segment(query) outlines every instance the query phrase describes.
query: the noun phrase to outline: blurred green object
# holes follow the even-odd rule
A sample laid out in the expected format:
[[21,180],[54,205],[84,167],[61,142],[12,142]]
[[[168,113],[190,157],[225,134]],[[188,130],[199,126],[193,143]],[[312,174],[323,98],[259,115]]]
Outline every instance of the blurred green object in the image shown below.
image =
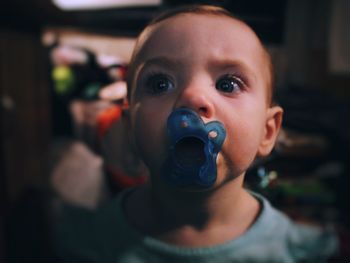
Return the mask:
[[88,100],[94,100],[98,99],[98,94],[100,89],[102,85],[101,83],[89,83],[84,89],[82,93],[82,95],[83,99]]
[[66,66],[57,66],[53,68],[52,73],[52,78],[54,82],[54,90],[58,96],[59,95],[64,96],[68,94],[72,93],[75,87],[75,77],[73,72],[70,67]]
[[274,187],[289,197],[297,198],[318,200],[319,203],[330,204],[334,203],[336,198],[335,193],[331,191],[328,187],[315,179],[314,180],[292,181],[281,181]]
[[273,181],[277,179],[278,175],[279,174],[275,171],[272,171],[268,172],[265,167],[262,166],[257,169],[257,175],[259,179],[258,186],[261,188],[267,188],[270,184]]

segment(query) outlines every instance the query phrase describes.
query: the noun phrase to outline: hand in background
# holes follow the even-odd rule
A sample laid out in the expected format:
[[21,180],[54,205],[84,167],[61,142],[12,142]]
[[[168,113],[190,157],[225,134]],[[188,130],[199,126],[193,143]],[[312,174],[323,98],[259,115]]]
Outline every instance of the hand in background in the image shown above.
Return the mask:
[[[107,166],[128,176],[134,177],[140,174],[145,174],[145,168],[143,164],[136,155],[130,142],[128,131],[128,120],[121,115],[123,104],[125,107],[126,87],[125,82],[117,82],[107,86],[100,91],[99,95],[101,99],[94,101],[75,100],[70,103],[70,111],[73,117],[76,140],[63,147],[57,161],[51,174],[51,185],[60,198],[69,203],[91,209],[93,209],[109,195],[106,180],[104,168]],[[118,116],[111,110],[119,108]]]
[[60,153],[61,157],[53,168],[50,179],[51,185],[58,196],[64,201],[71,204],[89,209],[95,209],[101,201],[102,202],[108,194],[106,190],[106,183],[103,174],[103,162],[102,158],[91,151],[84,143],[75,141],[69,142],[69,146],[65,145],[65,149]]
[[112,124],[120,118],[122,104],[125,102],[127,93],[125,81],[118,81],[103,88],[99,93],[100,100],[91,101],[79,100],[73,100],[70,104],[70,111],[72,115],[74,131],[74,133],[77,139],[87,144],[93,151],[98,152],[100,147],[99,142],[101,136],[110,128]]

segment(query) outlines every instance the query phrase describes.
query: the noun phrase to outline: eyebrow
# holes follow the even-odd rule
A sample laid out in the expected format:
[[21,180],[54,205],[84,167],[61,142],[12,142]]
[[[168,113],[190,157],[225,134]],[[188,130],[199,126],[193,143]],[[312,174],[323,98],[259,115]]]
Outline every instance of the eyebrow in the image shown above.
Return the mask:
[[[249,74],[248,78],[251,79],[251,78],[255,81],[257,77],[253,69],[247,65],[244,61],[239,60],[229,59],[214,58],[210,59],[206,67],[208,71],[216,71],[216,69],[222,70],[229,69],[233,69],[237,70],[242,73]],[[157,66],[168,69],[175,69],[183,66],[183,62],[177,58],[173,57],[161,56],[153,57],[148,59],[143,63],[139,64],[138,71],[146,67],[153,66]]]
[[143,68],[146,67],[153,65],[168,68],[173,69],[182,65],[183,63],[179,60],[175,58],[169,57],[162,56],[158,57],[155,57],[148,59],[143,63],[139,66]]
[[240,60],[222,59],[214,59],[210,61],[208,65],[208,70],[212,69],[210,68],[212,67],[217,68],[221,70],[227,69],[231,68],[238,69],[241,71],[249,73],[251,75],[256,79],[256,76],[253,69],[247,65],[247,64]]
[[207,70],[212,73],[215,74],[218,72],[227,71],[226,73],[231,74],[238,74],[240,78],[244,81],[248,88],[255,84],[257,81],[257,76],[253,69],[246,63],[243,61],[239,59],[213,58],[208,62],[207,66]]

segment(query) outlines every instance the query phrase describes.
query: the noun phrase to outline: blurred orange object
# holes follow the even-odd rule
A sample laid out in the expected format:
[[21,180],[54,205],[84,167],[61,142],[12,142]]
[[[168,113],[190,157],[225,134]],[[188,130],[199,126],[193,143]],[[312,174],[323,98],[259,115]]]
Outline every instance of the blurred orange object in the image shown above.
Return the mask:
[[118,121],[121,117],[122,113],[122,107],[118,105],[114,105],[112,106],[101,113],[99,115],[97,118],[97,135],[99,139],[102,139],[106,133],[110,128],[114,122]]
[[113,187],[119,191],[126,188],[144,184],[148,181],[148,176],[144,174],[139,175],[135,176],[131,176],[124,173],[122,171],[114,170],[110,167],[106,166],[105,170],[108,174],[113,185]]

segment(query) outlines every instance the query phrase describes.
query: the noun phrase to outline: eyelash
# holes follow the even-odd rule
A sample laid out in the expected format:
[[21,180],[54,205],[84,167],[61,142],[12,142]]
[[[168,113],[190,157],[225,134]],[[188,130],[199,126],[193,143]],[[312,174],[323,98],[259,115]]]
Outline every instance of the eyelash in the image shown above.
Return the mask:
[[143,79],[142,83],[144,83],[146,90],[147,93],[154,95],[158,95],[170,90],[171,90],[175,87],[174,82],[170,76],[168,74],[160,72],[148,72],[150,73],[146,73]]
[[[215,84],[216,89],[224,93],[237,93],[245,90],[247,86],[245,82],[242,77],[238,76],[235,74],[225,74],[218,79]],[[220,89],[223,88],[218,85],[224,84],[225,86],[222,87],[225,89]]]
[[[154,72],[149,72],[144,75],[142,82],[145,86],[146,92],[152,95],[159,95],[175,88],[175,85],[172,77],[165,73],[156,71]],[[243,91],[248,87],[243,77],[237,74],[228,73],[221,76],[217,79],[215,83],[215,87],[218,91],[229,94],[235,94]],[[220,87],[222,84],[226,85]]]

